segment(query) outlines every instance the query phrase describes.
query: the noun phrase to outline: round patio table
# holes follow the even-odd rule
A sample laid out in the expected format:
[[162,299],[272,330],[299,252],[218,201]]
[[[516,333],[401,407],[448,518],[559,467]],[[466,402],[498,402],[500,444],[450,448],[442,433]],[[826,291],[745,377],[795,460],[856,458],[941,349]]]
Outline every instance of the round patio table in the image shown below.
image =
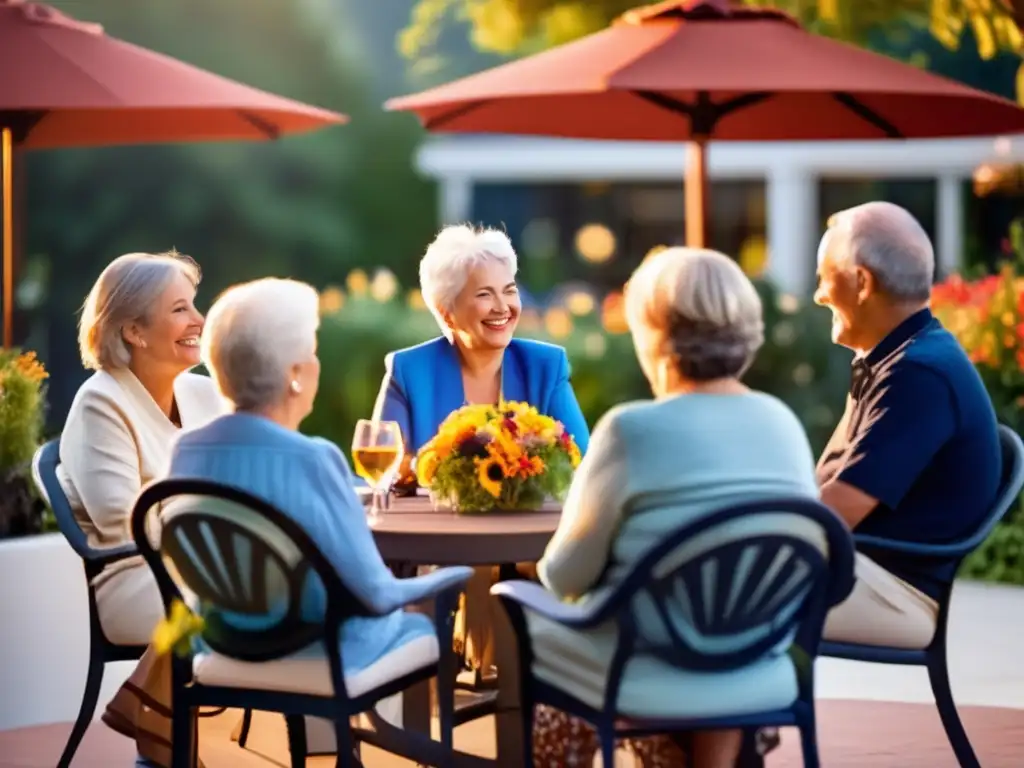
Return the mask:
[[[391,499],[390,508],[381,513],[372,528],[378,547],[385,561],[411,569],[415,566],[438,565],[499,566],[504,578],[516,578],[514,564],[539,560],[558,525],[561,513],[561,504],[549,503],[537,510],[460,515],[448,510],[434,510],[429,497],[418,496]],[[494,638],[494,661],[498,671],[497,690],[487,701],[461,708],[456,714],[456,725],[487,714],[494,714],[497,754],[501,756],[501,765],[524,765],[523,746],[519,707],[518,658],[514,633],[505,613],[492,598],[491,624]],[[420,692],[408,691],[403,698],[403,727],[429,732],[429,690],[421,684]]]
[[434,510],[429,499],[423,496],[392,499],[390,508],[380,514],[372,530],[379,549],[385,561],[406,563],[412,565],[497,565],[538,561],[558,525],[561,512],[561,504],[550,503],[535,511],[459,515],[448,510]]

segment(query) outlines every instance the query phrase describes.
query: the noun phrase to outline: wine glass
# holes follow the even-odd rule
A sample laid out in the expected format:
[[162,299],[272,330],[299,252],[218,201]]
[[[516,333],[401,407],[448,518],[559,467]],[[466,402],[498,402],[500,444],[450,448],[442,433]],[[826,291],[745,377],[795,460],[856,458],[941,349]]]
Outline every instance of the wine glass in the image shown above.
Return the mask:
[[368,516],[372,525],[377,520],[381,509],[381,495],[388,492],[388,484],[401,463],[404,452],[401,433],[398,423],[393,421],[377,421],[362,419],[356,425],[352,448],[354,466],[357,474],[366,480],[372,490],[372,498]]

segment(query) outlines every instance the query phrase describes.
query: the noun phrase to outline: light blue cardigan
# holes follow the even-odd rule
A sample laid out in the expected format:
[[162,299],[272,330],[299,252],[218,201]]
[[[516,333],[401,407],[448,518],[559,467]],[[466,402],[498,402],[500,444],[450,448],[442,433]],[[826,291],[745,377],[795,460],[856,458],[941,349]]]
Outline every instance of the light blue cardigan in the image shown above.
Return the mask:
[[[435,632],[433,623],[426,615],[402,611],[399,607],[423,597],[448,576],[440,572],[409,579],[396,579],[383,561],[366,520],[365,511],[353,489],[353,475],[340,449],[322,438],[311,438],[284,428],[264,418],[247,414],[230,414],[180,436],[172,453],[169,476],[200,478],[240,488],[268,502],[303,527],[357,599],[382,616],[349,618],[341,632],[341,653],[346,674],[357,672],[414,638]],[[302,616],[309,621],[322,621],[326,610],[325,590],[313,574],[304,587]],[[246,628],[252,628],[251,620],[245,621]]]
[[[390,353],[386,359],[386,373],[380,389],[374,413],[374,419],[395,421],[400,425],[408,453],[415,453],[436,434],[441,423],[448,415],[466,404],[458,351],[446,338],[440,337],[420,345]],[[561,422],[584,454],[588,448],[589,430],[571,385],[569,364],[564,348],[533,340],[513,339],[505,351],[502,366],[502,397],[507,401],[527,402],[544,414]]]

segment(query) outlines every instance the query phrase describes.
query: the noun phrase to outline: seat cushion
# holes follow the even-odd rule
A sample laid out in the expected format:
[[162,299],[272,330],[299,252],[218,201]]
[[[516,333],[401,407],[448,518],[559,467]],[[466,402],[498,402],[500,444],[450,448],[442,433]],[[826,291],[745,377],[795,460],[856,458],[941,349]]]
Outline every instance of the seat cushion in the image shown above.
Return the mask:
[[[318,645],[295,654],[269,662],[245,662],[212,652],[197,654],[194,659],[194,676],[200,684],[308,694],[328,697],[334,694],[328,660],[322,646]],[[439,645],[436,635],[420,635],[383,656],[364,669],[344,675],[348,696],[354,698],[416,671],[437,663],[439,658]]]
[[[701,718],[763,712],[786,708],[796,700],[798,691],[796,671],[788,654],[779,654],[740,669],[724,672],[700,672],[681,669],[652,656],[638,655],[628,662],[624,671],[617,704],[618,715],[637,718]],[[533,672],[536,677],[595,708],[602,708],[608,671],[617,641],[617,629],[612,623],[593,630],[575,631],[527,611],[527,622],[534,655]]]

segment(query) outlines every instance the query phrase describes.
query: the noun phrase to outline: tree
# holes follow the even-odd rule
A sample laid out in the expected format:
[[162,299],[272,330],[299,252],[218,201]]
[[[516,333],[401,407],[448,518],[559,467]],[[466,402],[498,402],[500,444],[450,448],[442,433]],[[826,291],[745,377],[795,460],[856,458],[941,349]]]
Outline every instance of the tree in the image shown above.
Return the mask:
[[370,60],[360,59],[348,41],[348,20],[336,0],[177,0],[173,2],[126,2],[122,0],[49,0],[59,8],[78,17],[103,24],[107,33],[275,93],[349,114],[354,119],[348,125],[271,143],[228,143],[126,147],[25,153],[26,185],[22,211],[25,263],[21,274],[34,280],[38,306],[15,331],[33,330],[27,343],[38,350],[53,372],[50,385],[51,421],[58,424],[80,378],[75,351],[75,311],[104,265],[121,252],[176,248],[197,258],[205,271],[199,301],[205,307],[227,284],[270,274],[296,277],[320,286],[342,282],[351,268],[389,266],[407,283],[415,274],[417,258],[435,226],[435,206],[430,184],[418,178],[411,159],[422,132],[411,118],[382,111],[370,87]]
[[[398,45],[403,54],[413,60],[433,60],[441,30],[453,20],[468,26],[471,40],[479,49],[503,56],[523,55],[575,39],[603,28],[623,12],[641,4],[643,0],[417,0],[408,25],[399,36]],[[792,14],[813,31],[861,44],[881,28],[928,28],[933,36],[947,48],[955,51],[969,29],[974,36],[980,56],[987,61],[1001,52],[1024,53],[1024,0],[741,0],[747,5],[777,7]],[[1018,76],[1018,97],[1024,97],[1024,66]]]

